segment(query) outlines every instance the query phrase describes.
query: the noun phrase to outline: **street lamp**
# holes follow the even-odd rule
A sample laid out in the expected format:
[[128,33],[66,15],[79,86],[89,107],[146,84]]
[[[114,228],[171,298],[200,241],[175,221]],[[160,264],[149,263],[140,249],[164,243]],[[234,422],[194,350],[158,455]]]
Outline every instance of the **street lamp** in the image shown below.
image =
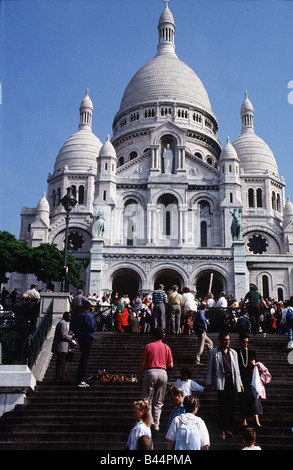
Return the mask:
[[66,212],[66,223],[65,240],[64,255],[63,268],[61,286],[61,292],[65,292],[67,276],[67,261],[68,239],[68,232],[69,218],[69,214],[73,208],[74,208],[77,203],[77,201],[74,196],[71,187],[70,187],[68,188],[67,189],[67,193],[60,201],[64,208]]

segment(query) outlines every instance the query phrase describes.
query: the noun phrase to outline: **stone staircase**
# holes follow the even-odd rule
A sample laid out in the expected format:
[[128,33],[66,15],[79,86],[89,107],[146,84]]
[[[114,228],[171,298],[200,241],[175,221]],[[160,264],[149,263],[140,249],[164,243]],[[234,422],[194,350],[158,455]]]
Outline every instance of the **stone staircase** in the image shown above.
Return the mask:
[[[89,388],[77,388],[75,380],[75,376],[80,353],[77,349],[73,363],[66,365],[66,384],[53,384],[55,363],[54,357],[50,362],[43,380],[38,382],[35,390],[28,395],[24,405],[18,406],[13,412],[7,413],[0,418],[0,450],[98,450],[102,451],[123,450],[130,430],[134,424],[131,411],[131,405],[134,400],[140,399],[140,391],[137,383],[129,382],[91,382]],[[261,418],[262,428],[257,431],[257,443],[264,450],[293,450],[292,428],[293,424],[293,365],[288,364],[287,336],[268,335],[251,337],[250,348],[255,350],[259,361],[265,364],[272,375],[272,382],[266,386],[267,399],[263,401],[264,414]],[[129,376],[137,374],[144,345],[153,340],[151,335],[104,332],[97,332],[88,369],[88,376],[96,375],[98,369],[105,369],[108,374],[123,374]],[[204,419],[210,432],[211,450],[240,450],[242,446],[242,432],[238,410],[235,416],[235,432],[231,440],[223,441],[218,437],[217,420],[217,394],[213,392],[198,394],[201,404],[198,415]],[[205,384],[206,367],[197,368],[193,365],[197,336],[167,335],[164,340],[171,348],[174,359],[174,368],[169,375],[169,385],[179,377],[181,367],[186,364],[193,370],[192,378],[201,384]],[[161,429],[155,440],[155,450],[166,450],[165,430],[172,406],[166,397],[161,420]],[[231,347],[238,348],[238,338],[236,334],[231,334]],[[218,334],[208,334],[214,340],[214,346],[218,344]],[[207,350],[203,356],[203,364],[207,365]]]

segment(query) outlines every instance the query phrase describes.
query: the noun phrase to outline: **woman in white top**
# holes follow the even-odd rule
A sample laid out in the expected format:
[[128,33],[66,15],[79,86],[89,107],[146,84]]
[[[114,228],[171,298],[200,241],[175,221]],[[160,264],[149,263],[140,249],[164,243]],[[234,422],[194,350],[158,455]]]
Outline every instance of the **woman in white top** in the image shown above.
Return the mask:
[[183,287],[183,293],[181,301],[181,306],[183,319],[182,332],[186,334],[191,334],[193,330],[193,324],[195,312],[197,311],[197,304],[194,295],[189,291],[191,290],[187,287]]
[[133,402],[132,408],[133,416],[136,422],[134,426],[130,432],[126,446],[126,450],[137,450],[137,441],[140,436],[146,435],[151,437],[151,433],[150,408],[148,403],[142,400]]

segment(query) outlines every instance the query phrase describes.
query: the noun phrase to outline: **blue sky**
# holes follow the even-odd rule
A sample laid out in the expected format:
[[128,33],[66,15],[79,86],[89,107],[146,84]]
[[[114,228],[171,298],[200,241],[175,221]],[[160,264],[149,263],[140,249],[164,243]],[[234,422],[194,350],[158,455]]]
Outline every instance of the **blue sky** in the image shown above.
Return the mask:
[[[2,92],[1,106],[0,179],[0,230],[6,230],[19,237],[20,213],[23,206],[35,207],[47,187],[47,176],[53,169],[56,157],[64,142],[79,128],[79,106],[87,87],[94,106],[93,131],[103,143],[108,134],[112,135],[112,122],[127,84],[139,68],[155,56],[157,44],[157,24],[164,5],[163,0],[0,0],[1,53],[0,76]],[[197,73],[206,88],[219,125],[219,140],[224,147],[228,135],[233,142],[239,135],[241,127],[239,111],[246,89],[255,109],[255,131],[271,148],[277,160],[280,176],[285,176],[287,193],[293,201],[293,177],[292,166],[293,144],[293,100],[289,104],[288,96],[291,90],[288,85],[293,79],[293,1],[285,0],[228,0],[170,0],[170,7],[176,22],[175,41],[177,55]]]

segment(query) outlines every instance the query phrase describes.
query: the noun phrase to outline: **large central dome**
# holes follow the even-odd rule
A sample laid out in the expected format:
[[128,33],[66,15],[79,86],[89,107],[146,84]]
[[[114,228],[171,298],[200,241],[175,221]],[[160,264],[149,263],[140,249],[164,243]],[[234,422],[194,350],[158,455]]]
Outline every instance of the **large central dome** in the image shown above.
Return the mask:
[[212,114],[210,100],[203,84],[194,71],[177,57],[175,50],[174,34],[175,30],[175,22],[172,14],[166,2],[166,7],[160,17],[158,27],[159,38],[156,56],[142,67],[133,77],[126,88],[120,104],[119,116],[130,110],[149,103],[169,101],[175,102],[179,105],[187,105],[207,112]]
[[166,100],[175,100],[179,103],[190,105],[211,112],[211,107],[208,95],[201,81],[194,71],[182,61],[177,58],[176,54],[160,54],[143,66],[134,76],[130,81],[123,95],[120,106],[120,112],[125,111],[130,108],[134,108],[143,104],[150,102]]

